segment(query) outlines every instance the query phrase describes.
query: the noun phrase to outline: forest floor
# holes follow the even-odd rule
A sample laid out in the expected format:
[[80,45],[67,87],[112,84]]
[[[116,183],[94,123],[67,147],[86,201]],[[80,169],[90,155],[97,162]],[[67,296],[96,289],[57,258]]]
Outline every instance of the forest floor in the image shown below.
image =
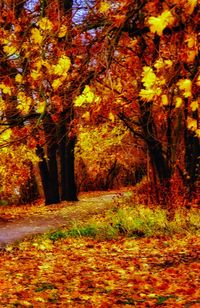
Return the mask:
[[45,207],[43,200],[38,200],[38,202],[34,204],[21,205],[15,206],[0,206],[0,247],[5,246],[5,245],[24,238],[31,235],[42,233],[49,230],[64,226],[69,228],[78,222],[84,222],[89,217],[96,214],[103,213],[112,207],[114,200],[126,195],[130,192],[118,192],[114,191],[110,192],[98,192],[84,193],[79,196],[79,202],[63,202]]
[[[195,211],[188,217],[187,229],[181,231],[177,229],[178,220],[166,225],[172,230],[161,234],[156,221],[152,232],[158,232],[151,234],[144,223],[148,221],[152,213],[160,225],[162,220],[161,212],[152,212],[140,206],[141,210],[139,214],[144,216],[141,225],[143,229],[139,229],[134,233],[130,233],[130,222],[135,222],[134,227],[140,223],[139,216],[130,217],[134,213],[124,208],[123,202],[127,202],[130,197],[130,192],[110,193],[94,193],[80,196],[80,201],[74,204],[66,203],[46,207],[41,203],[29,206],[0,207],[0,215],[4,220],[0,227],[0,239],[4,243],[0,252],[0,307],[31,307],[35,308],[74,307],[99,307],[103,308],[118,307],[175,307],[194,308],[200,307],[200,261],[199,256],[200,248],[199,233],[195,231],[200,224]],[[22,231],[21,237],[9,239],[1,236],[7,236],[4,228],[11,229],[16,224],[16,233],[25,226],[29,229]],[[43,234],[33,235],[45,231],[49,231]],[[28,238],[22,240],[27,234]]]

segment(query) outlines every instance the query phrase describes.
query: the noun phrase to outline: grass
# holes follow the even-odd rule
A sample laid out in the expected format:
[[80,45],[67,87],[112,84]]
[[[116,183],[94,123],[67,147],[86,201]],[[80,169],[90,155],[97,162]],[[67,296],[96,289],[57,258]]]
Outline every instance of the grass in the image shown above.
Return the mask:
[[115,204],[112,210],[103,215],[96,215],[85,223],[76,223],[69,229],[58,230],[49,234],[49,238],[54,241],[60,238],[71,237],[89,237],[103,239],[112,239],[122,235],[129,237],[139,237],[162,236],[171,236],[175,234],[185,234],[189,233],[195,235],[200,235],[200,224],[199,209],[193,209],[188,210],[184,209],[178,209],[175,213],[173,220],[168,220],[167,211],[158,207],[153,209],[146,206],[140,205],[133,206],[129,205],[123,207],[121,204],[118,208]]

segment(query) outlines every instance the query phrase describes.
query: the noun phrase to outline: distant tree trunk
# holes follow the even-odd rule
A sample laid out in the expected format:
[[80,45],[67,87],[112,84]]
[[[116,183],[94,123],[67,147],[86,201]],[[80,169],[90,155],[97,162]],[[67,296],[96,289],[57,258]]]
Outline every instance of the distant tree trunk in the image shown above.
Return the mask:
[[113,182],[114,180],[117,176],[120,170],[120,166],[117,163],[117,158],[111,166],[109,170],[105,180],[104,189],[106,190],[113,188]]
[[39,197],[39,193],[37,184],[35,175],[34,174],[33,166],[31,162],[28,162],[28,163],[30,170],[30,177],[26,183],[20,187],[20,200],[19,200],[21,204],[23,204],[30,203],[34,201]]

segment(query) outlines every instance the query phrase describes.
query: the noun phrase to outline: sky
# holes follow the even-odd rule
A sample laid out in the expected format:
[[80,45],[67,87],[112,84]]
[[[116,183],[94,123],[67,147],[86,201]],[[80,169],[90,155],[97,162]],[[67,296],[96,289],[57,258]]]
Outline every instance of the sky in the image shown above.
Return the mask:
[[[94,1],[80,0],[74,0],[73,3],[73,22],[77,24],[81,22],[83,19],[83,18],[88,11],[88,7],[87,3],[91,2],[95,2]],[[33,11],[34,9],[34,7],[38,1],[39,0],[27,0],[25,6],[28,10]]]

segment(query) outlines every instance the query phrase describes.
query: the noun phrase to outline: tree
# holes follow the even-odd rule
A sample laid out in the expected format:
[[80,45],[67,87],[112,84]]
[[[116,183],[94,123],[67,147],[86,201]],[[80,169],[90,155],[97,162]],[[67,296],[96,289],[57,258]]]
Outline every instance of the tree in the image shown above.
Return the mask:
[[[85,72],[85,78],[78,77],[83,67],[87,66],[88,56],[78,33],[73,38],[72,15],[73,1],[58,2],[54,1],[34,1],[30,3],[24,1],[14,3],[14,14],[11,6],[6,3],[2,4],[3,17],[1,21],[1,32],[2,36],[1,43],[3,69],[0,86],[1,90],[1,108],[6,111],[1,114],[1,125],[11,127],[17,127],[18,135],[23,136],[18,139],[27,139],[31,147],[35,146],[36,152],[40,159],[39,165],[46,202],[46,204],[56,203],[65,200],[76,201],[77,196],[74,172],[74,150],[76,138],[75,130],[73,131],[74,112],[73,107],[73,99],[76,94],[92,76],[91,72]],[[77,58],[73,54],[76,41],[80,44],[80,53]],[[86,55],[83,66],[78,57],[82,56]],[[14,141],[13,133],[6,141]],[[58,171],[60,175],[61,188],[59,186],[59,180]],[[26,132],[22,129],[26,126]],[[58,157],[60,161],[58,169]]]
[[[157,183],[161,191],[159,202],[172,203],[174,185],[181,180],[184,186],[187,199],[191,201],[197,192],[199,177],[198,167],[199,161],[199,123],[198,98],[200,81],[199,70],[199,52],[197,46],[199,11],[198,1],[180,0],[171,0],[167,2],[127,0],[119,1],[89,1],[84,9],[77,3],[73,7],[73,1],[51,1],[35,2],[30,8],[26,2],[17,2],[15,13],[4,4],[1,22],[1,46],[3,74],[0,85],[2,110],[10,110],[11,114],[5,111],[1,115],[3,125],[18,126],[18,135],[25,125],[27,132],[23,137],[30,136],[29,143],[34,144],[40,159],[40,167],[47,203],[53,203],[61,200],[76,200],[76,193],[74,177],[74,148],[76,140],[76,126],[80,112],[78,108],[86,103],[91,120],[98,123],[99,118],[112,118],[115,126],[121,120],[135,136],[145,142],[151,165],[152,180]],[[72,12],[78,12],[80,20],[74,26]],[[60,175],[61,190],[59,187],[58,174]],[[23,8],[23,14],[17,19]]]
[[96,9],[86,17],[89,27],[98,29],[98,42],[102,41],[100,53],[94,53],[97,46],[93,46],[93,62],[98,63],[103,62],[106,68],[102,75],[97,77],[93,85],[95,94],[100,96],[101,100],[93,104],[90,108],[90,112],[98,116],[99,112],[105,117],[109,117],[110,111],[116,117],[122,120],[135,136],[144,140],[147,146],[152,168],[153,178],[159,185],[161,193],[158,202],[172,204],[173,192],[173,185],[181,186],[180,177],[185,188],[185,197],[189,200],[198,195],[199,173],[199,151],[200,147],[199,138],[199,104],[198,100],[200,80],[199,69],[199,52],[197,46],[199,11],[199,5],[197,1],[179,1],[173,0],[169,2],[145,1],[122,1],[113,3],[109,1],[96,2]]

